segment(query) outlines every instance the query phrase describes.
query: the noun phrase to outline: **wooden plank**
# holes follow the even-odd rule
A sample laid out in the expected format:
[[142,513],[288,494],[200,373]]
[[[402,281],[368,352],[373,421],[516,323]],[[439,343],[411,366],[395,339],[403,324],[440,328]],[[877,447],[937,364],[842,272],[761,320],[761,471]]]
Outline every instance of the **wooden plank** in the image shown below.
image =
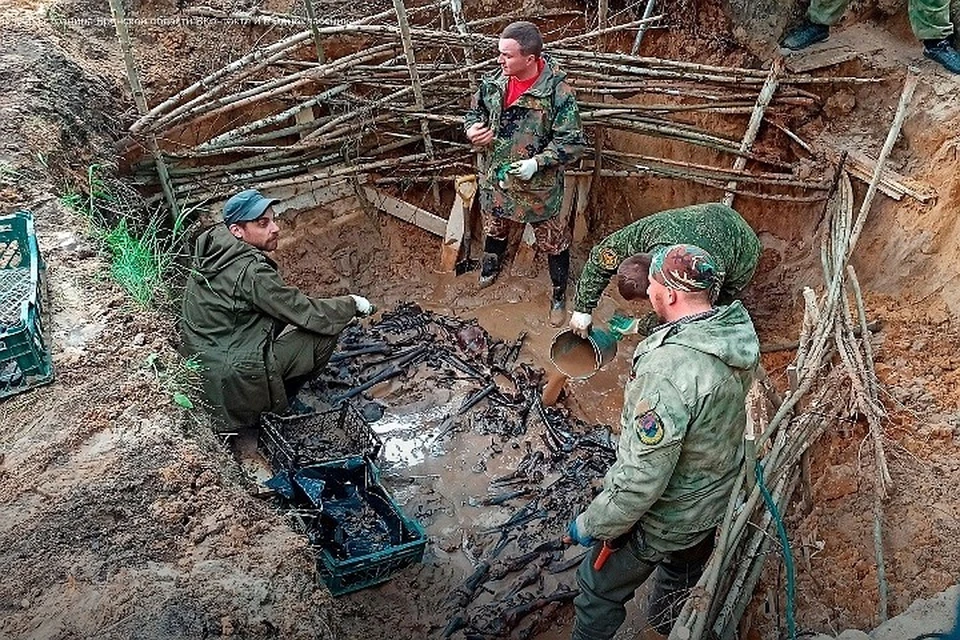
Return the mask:
[[575,181],[576,188],[575,199],[573,238],[574,242],[578,244],[584,241],[587,237],[589,233],[589,221],[586,215],[586,210],[589,203],[589,196],[593,178],[592,174],[582,176],[572,176],[565,179]]
[[[902,175],[891,169],[884,168],[881,175],[881,185],[888,187],[893,190],[909,196],[925,204],[937,198],[936,188]],[[871,180],[877,161],[859,150],[848,150],[848,164],[852,162],[851,173],[857,177],[868,182]]]
[[266,189],[262,192],[268,197],[275,198],[282,201],[274,205],[274,212],[279,215],[288,215],[302,211],[316,208],[350,198],[355,199],[356,195],[348,179],[318,187],[312,187],[307,183],[278,188]]
[[477,190],[476,175],[458,176],[455,183],[457,195],[454,200],[448,220],[440,257],[440,273],[448,273],[455,271],[459,256],[466,226],[466,213],[470,211]]
[[511,275],[519,277],[532,277],[536,276],[535,263],[536,252],[535,248],[536,238],[531,224],[527,223],[524,227],[523,233],[513,264],[511,271]]
[[364,186],[363,190],[372,204],[380,210],[404,221],[415,225],[437,236],[444,237],[446,233],[447,221],[441,217],[421,208],[396,198],[370,186]]
[[786,61],[787,69],[793,73],[800,74],[849,61],[859,57],[860,53],[845,45],[840,45],[798,55],[792,53]]

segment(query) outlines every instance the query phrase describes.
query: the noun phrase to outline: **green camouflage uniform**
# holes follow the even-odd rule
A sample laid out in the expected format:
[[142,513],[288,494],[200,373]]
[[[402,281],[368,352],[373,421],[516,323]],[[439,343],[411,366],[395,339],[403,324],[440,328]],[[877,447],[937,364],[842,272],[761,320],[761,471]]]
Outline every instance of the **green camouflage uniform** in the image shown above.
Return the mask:
[[[954,28],[950,18],[950,0],[908,0],[908,12],[910,24],[915,35],[919,40],[939,40],[951,37],[954,32]],[[808,9],[808,17],[811,23],[830,26],[835,24],[839,21],[849,4],[849,0],[813,0]]]
[[762,248],[757,235],[734,209],[719,203],[708,203],[667,210],[644,217],[609,235],[593,248],[578,282],[574,310],[583,313],[591,313],[596,306],[603,291],[624,260],[638,253],[649,253],[659,246],[679,244],[690,244],[705,249],[718,263],[719,270],[726,272],[717,303],[728,304],[750,281],[756,268]]
[[[500,70],[484,76],[464,121],[465,130],[477,122],[492,127],[495,138],[488,148],[480,177],[480,207],[486,215],[522,223],[539,223],[559,215],[563,193],[563,166],[576,160],[582,155],[585,146],[579,113],[574,92],[565,81],[566,75],[549,56],[543,56],[544,68],[536,82],[509,107],[503,108],[508,79]],[[538,170],[528,182],[509,176],[505,190],[499,183],[506,165],[533,157],[537,158]]]
[[624,619],[624,604],[633,597],[634,590],[667,558],[695,548],[706,540],[721,521],[742,460],[742,442],[745,424],[745,398],[759,359],[759,344],[752,322],[739,300],[707,317],[664,325],[636,347],[631,378],[626,387],[617,459],[605,475],[602,491],[583,513],[583,533],[598,540],[611,540],[629,533],[627,545],[613,554],[601,571],[593,571],[591,560],[597,549],[582,564],[577,576],[581,591],[575,602],[578,617],[573,638],[595,640],[611,638]]
[[282,411],[287,405],[285,381],[311,376],[323,368],[332,354],[339,334],[357,313],[356,304],[350,296],[321,299],[312,298],[283,283],[275,263],[259,250],[232,235],[225,225],[218,225],[199,235],[195,247],[194,264],[184,292],[181,325],[184,356],[197,356],[204,367],[204,386],[208,402],[227,428],[255,426],[262,411]]

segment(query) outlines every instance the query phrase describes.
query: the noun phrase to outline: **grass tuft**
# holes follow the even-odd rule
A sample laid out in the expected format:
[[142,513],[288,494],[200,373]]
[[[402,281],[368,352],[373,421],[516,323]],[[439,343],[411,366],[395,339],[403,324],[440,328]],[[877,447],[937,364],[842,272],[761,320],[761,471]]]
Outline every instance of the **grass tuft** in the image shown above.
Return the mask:
[[[160,306],[172,300],[173,280],[178,257],[183,249],[186,217],[191,211],[186,210],[166,229],[161,222],[165,219],[160,208],[150,216],[143,216],[146,206],[137,194],[118,181],[109,180],[102,175],[99,165],[91,165],[87,172],[86,194],[74,189],[59,197],[61,204],[77,212],[87,220],[93,236],[100,241],[110,258],[110,276],[142,307]],[[148,217],[146,224],[138,222]]]

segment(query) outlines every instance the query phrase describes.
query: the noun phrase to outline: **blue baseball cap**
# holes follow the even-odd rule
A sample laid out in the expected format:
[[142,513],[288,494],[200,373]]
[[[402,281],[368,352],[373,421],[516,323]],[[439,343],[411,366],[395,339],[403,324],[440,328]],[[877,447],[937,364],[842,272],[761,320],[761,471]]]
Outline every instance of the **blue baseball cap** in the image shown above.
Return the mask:
[[235,223],[251,221],[263,216],[264,210],[281,200],[265,198],[258,190],[249,189],[240,192],[231,197],[225,204],[223,208],[223,219],[225,224],[230,225]]

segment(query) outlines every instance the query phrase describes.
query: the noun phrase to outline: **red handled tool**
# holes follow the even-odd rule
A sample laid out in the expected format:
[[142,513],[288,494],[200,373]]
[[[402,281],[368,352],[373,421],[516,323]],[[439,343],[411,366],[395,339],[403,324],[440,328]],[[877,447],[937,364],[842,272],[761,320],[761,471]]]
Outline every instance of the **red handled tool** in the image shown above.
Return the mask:
[[610,541],[604,541],[601,549],[596,559],[593,564],[593,569],[599,572],[603,567],[607,560],[614,550],[610,544]]

